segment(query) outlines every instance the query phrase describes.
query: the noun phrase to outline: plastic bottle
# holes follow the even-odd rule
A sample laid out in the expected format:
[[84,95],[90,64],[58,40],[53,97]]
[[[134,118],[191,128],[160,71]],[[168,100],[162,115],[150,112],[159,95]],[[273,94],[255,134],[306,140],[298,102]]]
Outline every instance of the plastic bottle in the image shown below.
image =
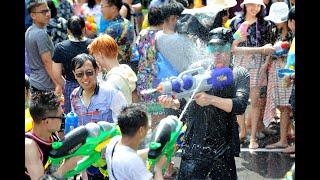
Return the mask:
[[242,33],[243,34],[245,31],[246,33],[250,24],[250,22],[248,21],[244,21],[239,27],[237,31],[233,34],[233,38],[236,39],[238,39]]
[[65,134],[66,134],[70,131],[78,126],[78,118],[77,114],[73,112],[69,112],[66,116],[65,123]]

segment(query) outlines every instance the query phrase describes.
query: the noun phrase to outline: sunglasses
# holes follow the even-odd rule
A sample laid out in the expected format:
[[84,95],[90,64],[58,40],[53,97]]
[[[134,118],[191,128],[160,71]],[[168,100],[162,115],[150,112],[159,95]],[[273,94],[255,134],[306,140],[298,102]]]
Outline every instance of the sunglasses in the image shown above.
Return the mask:
[[63,112],[62,116],[49,116],[41,119],[44,120],[48,118],[56,118],[60,119],[64,121],[66,118],[65,112],[64,114]]
[[93,70],[89,70],[85,72],[80,72],[75,74],[75,75],[77,78],[81,78],[85,75],[88,77],[93,75],[94,71]]
[[207,48],[207,51],[210,53],[214,53],[218,52],[222,53],[226,52],[230,52],[231,48],[231,45],[228,43],[224,45],[214,44],[209,44]]

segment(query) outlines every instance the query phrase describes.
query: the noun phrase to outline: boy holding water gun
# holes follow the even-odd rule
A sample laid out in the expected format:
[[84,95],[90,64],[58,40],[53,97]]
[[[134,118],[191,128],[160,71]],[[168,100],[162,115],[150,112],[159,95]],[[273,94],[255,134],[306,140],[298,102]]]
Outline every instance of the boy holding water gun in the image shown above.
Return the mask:
[[[167,158],[163,155],[155,165],[154,174],[148,171],[145,162],[144,158],[140,157],[146,157],[148,149],[138,150],[138,145],[145,137],[149,128],[148,122],[147,109],[145,105],[138,103],[133,103],[122,109],[122,110],[118,116],[118,124],[120,128],[122,135],[114,137],[109,143],[106,150],[106,159],[108,168],[109,180],[137,180],[148,179],[153,180],[163,179],[162,169],[164,168]],[[139,152],[141,154],[139,157]]]

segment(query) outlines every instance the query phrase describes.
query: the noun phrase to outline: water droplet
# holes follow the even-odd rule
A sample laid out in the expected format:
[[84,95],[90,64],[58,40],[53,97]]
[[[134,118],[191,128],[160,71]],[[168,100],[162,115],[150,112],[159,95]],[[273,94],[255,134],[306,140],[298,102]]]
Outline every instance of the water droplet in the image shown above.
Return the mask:
[[144,90],[143,90],[139,93],[144,94],[149,94],[154,92],[158,89],[146,89]]

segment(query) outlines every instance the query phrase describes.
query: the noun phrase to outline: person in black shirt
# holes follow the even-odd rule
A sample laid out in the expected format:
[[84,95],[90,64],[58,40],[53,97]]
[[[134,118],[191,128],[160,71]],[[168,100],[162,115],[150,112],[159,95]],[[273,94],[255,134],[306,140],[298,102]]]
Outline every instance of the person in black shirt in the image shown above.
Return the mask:
[[[187,128],[182,146],[182,157],[178,179],[204,179],[208,176],[213,180],[218,179],[237,180],[236,166],[234,157],[238,157],[240,152],[239,131],[236,116],[244,113],[248,103],[250,78],[249,71],[242,67],[234,65],[230,62],[231,56],[232,32],[228,29],[221,26],[210,31],[210,35],[211,39],[208,44],[208,51],[212,56],[213,62],[200,62],[192,66],[193,68],[200,64],[206,69],[219,63],[224,64],[232,69],[234,79],[232,84],[228,86],[220,88],[214,88],[204,92],[199,92],[195,94],[194,99],[188,106],[184,117]],[[159,102],[164,108],[183,109],[187,103],[185,99],[173,99],[173,97],[168,95],[160,95]]]

